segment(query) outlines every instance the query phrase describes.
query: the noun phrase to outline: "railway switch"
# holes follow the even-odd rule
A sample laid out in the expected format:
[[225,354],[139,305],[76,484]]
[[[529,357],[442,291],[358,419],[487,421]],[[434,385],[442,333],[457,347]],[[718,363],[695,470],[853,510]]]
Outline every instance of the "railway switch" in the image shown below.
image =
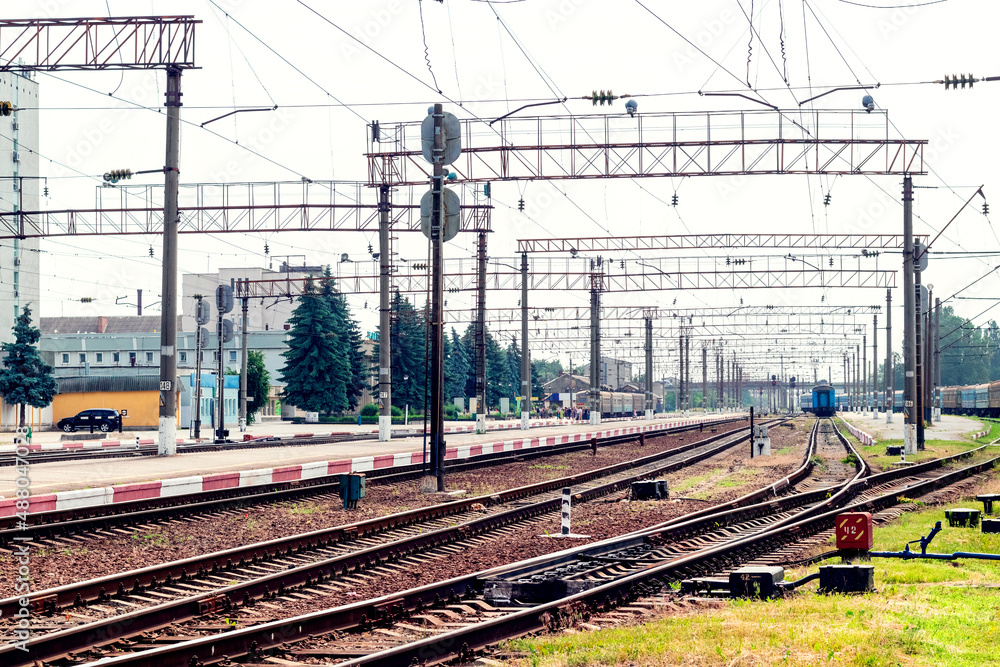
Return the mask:
[[841,565],[829,565],[821,566],[819,570],[820,580],[819,590],[823,592],[850,593],[862,593],[874,590],[874,566],[868,565],[839,564]]
[[666,480],[644,480],[631,483],[631,492],[630,496],[631,500],[660,500],[668,498],[668,488]]
[[835,522],[836,526],[835,532],[836,540],[836,545],[839,550],[854,550],[867,551],[873,548],[873,525],[872,514],[865,512],[853,512],[838,515]]
[[778,583],[784,581],[784,569],[779,566],[745,566],[730,573],[729,578],[730,593],[732,597],[768,599],[780,595]]
[[978,527],[980,520],[980,511],[976,509],[963,508],[950,509],[945,511],[945,516],[951,527]]
[[365,475],[354,473],[352,474],[342,474],[338,476],[339,486],[339,494],[343,502],[343,509],[356,509],[358,501],[365,496]]

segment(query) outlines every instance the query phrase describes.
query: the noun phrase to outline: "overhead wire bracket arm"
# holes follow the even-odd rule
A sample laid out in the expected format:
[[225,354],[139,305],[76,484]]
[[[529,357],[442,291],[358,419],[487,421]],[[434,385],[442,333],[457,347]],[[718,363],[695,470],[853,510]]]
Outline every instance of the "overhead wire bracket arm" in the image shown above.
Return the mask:
[[271,107],[250,108],[234,110],[225,114],[201,123],[201,128],[211,123],[225,118],[238,113],[245,112],[272,111],[277,109],[278,105],[276,104]]
[[534,107],[565,103],[569,99],[565,97],[560,99],[542,102],[527,104],[505,114],[487,123],[491,126],[498,121],[506,118],[524,109]]
[[882,83],[877,83],[872,86],[850,86],[834,88],[804,100],[798,103],[801,106],[807,103],[835,92],[847,90],[867,90],[870,88],[879,89]]
[[774,110],[778,110],[778,107],[762,100],[740,93],[732,93],[710,92],[698,91],[698,94],[702,96],[729,96],[740,97],[755,103],[761,104]]
[[922,256],[927,253],[929,249],[959,215],[968,205],[976,195],[985,196],[982,190],[983,186],[981,185],[948,222],[938,233],[930,243],[926,245],[919,255],[914,258],[914,262],[919,261]]

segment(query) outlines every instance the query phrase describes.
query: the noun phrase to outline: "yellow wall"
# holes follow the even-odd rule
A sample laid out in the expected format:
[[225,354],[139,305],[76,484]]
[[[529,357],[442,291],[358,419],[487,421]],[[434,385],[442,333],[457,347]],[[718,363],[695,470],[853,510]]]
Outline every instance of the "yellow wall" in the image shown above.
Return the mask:
[[[133,427],[144,426],[159,427],[159,391],[122,391],[120,392],[97,392],[57,394],[54,398],[52,406],[52,414],[53,424],[57,423],[60,419],[73,416],[86,409],[104,408],[108,409],[127,410],[127,416],[123,421],[123,429],[128,430]],[[178,397],[177,420],[180,424],[179,395]]]

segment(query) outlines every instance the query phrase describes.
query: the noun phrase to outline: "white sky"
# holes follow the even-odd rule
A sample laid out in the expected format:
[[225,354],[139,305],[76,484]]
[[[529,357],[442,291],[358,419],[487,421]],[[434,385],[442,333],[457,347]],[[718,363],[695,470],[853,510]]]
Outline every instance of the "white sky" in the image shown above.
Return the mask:
[[[183,75],[182,133],[181,182],[367,179],[365,121],[418,121],[435,100],[460,117],[469,115],[412,77],[428,83],[417,0],[305,3],[397,65],[400,70],[365,49],[294,0],[43,1],[4,3],[6,18],[100,16],[188,14],[205,21],[197,29],[197,69]],[[915,232],[936,234],[980,183],[991,203],[1000,206],[1000,175],[988,156],[998,148],[994,120],[1000,97],[1000,82],[977,84],[973,90],[945,91],[943,85],[889,85],[942,79],[944,74],[1000,75],[994,56],[1000,5],[982,0],[951,0],[915,9],[871,9],[836,0],[755,0],[754,23],[764,42],[754,39],[748,78],[767,100],[783,108],[797,108],[797,101],[836,86],[882,83],[872,94],[897,128],[890,136],[931,140],[925,156],[933,173],[915,178],[917,189]],[[423,1],[430,63],[442,91],[480,117],[493,118],[532,100],[585,96],[597,88],[638,95],[639,113],[763,108],[739,98],[702,98],[696,91],[741,90],[738,82],[688,45],[633,0],[531,0],[492,4],[470,0]],[[513,257],[517,238],[739,232],[901,232],[900,177],[755,176],[737,181],[719,178],[495,183],[490,257]],[[62,72],[40,75],[42,174],[50,175],[48,209],[90,208],[100,174],[112,168],[153,169],[163,165],[165,118],[160,112],[132,108],[113,96],[162,109],[164,72]],[[142,287],[146,304],[158,301],[160,238],[110,236],[98,239],[62,237],[43,241],[41,315],[133,314],[135,309],[113,303]],[[344,252],[363,259],[377,234],[283,233],[268,235],[181,236],[180,268],[186,273],[265,263],[264,246],[274,255],[306,255],[309,264],[336,263]],[[644,4],[741,79],[747,76],[748,23],[737,0],[690,2],[643,0]],[[604,304],[717,305],[784,303],[820,304],[819,290],[703,291],[605,295]],[[976,199],[936,244],[937,251],[1000,251],[1000,242]],[[997,265],[998,257],[933,257],[924,281],[935,284],[936,295],[946,297]],[[826,304],[884,304],[884,290],[826,290]],[[587,292],[532,293],[531,306],[589,304]],[[239,104],[281,107],[278,112],[241,114],[209,126],[220,138],[197,126]],[[836,92],[815,103],[815,108],[859,108],[863,90]],[[377,328],[376,296],[350,297],[365,330]],[[427,251],[422,235],[401,234],[401,256],[421,260]],[[448,257],[472,257],[476,237],[462,234],[445,249]],[[782,68],[779,12],[783,12],[789,93],[767,54]],[[310,82],[228,19],[220,7],[317,83]],[[971,317],[992,304],[981,301],[951,301],[960,315]],[[992,296],[1000,282],[992,275],[962,296]],[[519,294],[489,294],[488,306],[516,306]],[[595,112],[589,101],[571,99],[566,106],[575,115]],[[449,307],[473,307],[474,294],[448,295]],[[568,113],[555,106],[520,112],[524,115]],[[494,15],[494,9],[530,56],[530,62]],[[523,195],[533,216],[517,213],[516,202]],[[898,268],[895,257],[880,261],[880,268]],[[624,112],[621,101],[597,111]],[[677,191],[678,208],[662,204]],[[242,147],[252,146],[270,161],[252,155]],[[895,290],[894,304],[902,306],[902,289]],[[350,106],[340,108],[328,94]]]

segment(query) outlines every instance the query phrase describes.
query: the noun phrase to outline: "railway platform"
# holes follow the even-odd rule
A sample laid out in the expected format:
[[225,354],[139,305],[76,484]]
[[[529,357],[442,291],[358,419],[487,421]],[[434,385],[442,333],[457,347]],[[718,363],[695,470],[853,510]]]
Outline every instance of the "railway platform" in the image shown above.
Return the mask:
[[[893,424],[887,424],[885,413],[879,413],[878,419],[873,419],[870,413],[837,413],[858,428],[872,435],[878,441],[903,439],[903,419],[901,414],[893,414]],[[934,427],[925,429],[925,439],[930,440],[969,440],[968,436],[983,429],[980,421],[972,418],[944,414],[939,422],[935,422]]]
[[[418,433],[380,443],[375,435],[369,440],[294,445],[214,451],[184,453],[171,457],[144,456],[51,462],[30,465],[29,477],[32,497],[68,491],[81,494],[83,490],[109,490],[117,485],[160,482],[166,487],[164,480],[198,480],[196,484],[202,487],[208,477],[235,473],[240,486],[267,483],[306,476],[306,470],[336,470],[340,472],[389,465],[419,464],[424,438]],[[584,439],[637,431],[644,426],[659,429],[700,421],[701,417],[666,417],[649,421],[641,419],[605,422],[598,426],[581,423],[553,424],[534,428],[527,432],[516,430],[483,433],[452,433],[445,435],[450,458],[460,458],[491,448],[495,452],[506,446],[518,449],[565,442],[565,438]],[[13,498],[18,471],[14,466],[0,467],[0,505]],[[711,413],[705,420],[733,418],[733,413],[719,414]],[[333,430],[328,428],[316,431],[316,436]],[[277,428],[262,428],[278,436]],[[302,432],[299,424],[289,436]]]

